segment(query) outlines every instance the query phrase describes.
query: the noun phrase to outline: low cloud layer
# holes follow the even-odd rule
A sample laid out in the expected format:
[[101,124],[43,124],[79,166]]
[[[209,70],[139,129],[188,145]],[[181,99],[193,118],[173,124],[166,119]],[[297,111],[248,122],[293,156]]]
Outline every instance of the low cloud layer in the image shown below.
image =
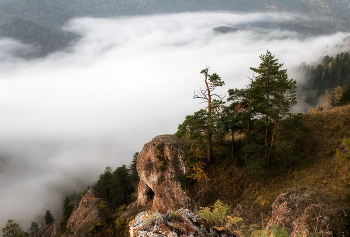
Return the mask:
[[[82,38],[67,51],[54,53],[42,59],[26,60],[15,57],[18,51],[31,49],[10,39],[0,39],[0,211],[0,227],[5,226],[7,219],[15,219],[25,230],[35,218],[49,209],[58,217],[63,199],[62,194],[77,190],[95,182],[106,166],[110,166],[114,169],[123,164],[129,164],[133,153],[141,150],[142,146],[156,135],[174,133],[187,114],[191,114],[201,108],[200,101],[192,99],[193,91],[202,87],[203,77],[199,72],[207,66],[222,77],[227,85],[220,91],[224,93],[230,88],[241,88],[248,84],[248,77],[253,75],[248,67],[257,67],[260,62],[259,56],[269,50],[289,69],[303,62],[316,62],[321,56],[347,50],[345,39],[349,35],[342,33],[319,37],[302,37],[296,33],[276,30],[262,33],[254,30],[242,30],[234,33],[220,34],[212,30],[218,26],[235,26],[257,21],[286,21],[302,17],[289,14],[184,13],[178,14],[110,19],[81,18],[72,20],[64,30],[80,34]],[[302,76],[294,75],[296,80],[302,80]]]

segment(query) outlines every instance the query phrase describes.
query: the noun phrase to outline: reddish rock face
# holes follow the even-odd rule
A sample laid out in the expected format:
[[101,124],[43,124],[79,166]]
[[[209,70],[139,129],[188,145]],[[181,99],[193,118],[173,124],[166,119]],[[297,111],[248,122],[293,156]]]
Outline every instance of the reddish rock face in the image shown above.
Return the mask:
[[177,179],[178,176],[186,172],[185,164],[183,160],[183,154],[179,147],[179,143],[174,135],[164,135],[155,137],[152,141],[144,145],[143,149],[138,156],[136,168],[140,178],[140,182],[138,186],[138,204],[147,207],[152,211],[164,213],[169,210],[175,210],[186,206],[187,197],[185,193],[181,188],[179,181]]
[[49,225],[42,228],[37,232],[32,235],[32,237],[60,236],[63,237],[75,237],[86,236],[93,225],[99,222],[103,222],[106,217],[105,211],[98,207],[107,207],[108,205],[100,198],[98,198],[96,192],[92,189],[90,189],[81,200],[77,209],[73,212],[68,221],[67,226],[69,233],[60,233],[62,218],[59,218]]
[[108,205],[100,198],[98,198],[96,192],[91,188],[81,200],[77,209],[73,212],[68,221],[67,228],[72,232],[68,235],[72,237],[88,233],[88,231],[94,223],[102,222],[105,218],[105,214],[103,210],[97,206]]

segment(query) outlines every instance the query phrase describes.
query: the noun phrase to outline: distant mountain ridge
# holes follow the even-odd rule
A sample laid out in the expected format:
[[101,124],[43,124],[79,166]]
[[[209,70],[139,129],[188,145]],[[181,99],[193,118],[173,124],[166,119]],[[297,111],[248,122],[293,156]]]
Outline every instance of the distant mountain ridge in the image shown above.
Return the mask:
[[327,15],[345,22],[349,20],[350,0],[339,0],[335,1],[327,0],[296,0],[292,1],[284,0],[218,0],[214,1],[208,0],[195,0],[191,1],[177,0],[170,0],[166,1],[156,0],[81,0],[58,0],[54,1],[46,0],[29,0],[25,1],[15,0],[0,0],[0,15],[3,19],[10,16],[16,16],[35,21],[36,23],[46,25],[51,27],[56,26],[61,26],[70,19],[74,17],[85,16],[108,17],[109,16],[132,15],[137,15],[161,13],[192,11],[242,11],[246,12],[257,11],[284,11]]
[[[327,0],[297,0],[293,1],[283,0],[197,0],[190,1],[178,0],[170,0],[166,1],[158,0],[57,0],[28,0],[24,1],[18,0],[0,0],[0,37],[10,37],[23,42],[26,44],[30,43],[39,46],[40,50],[39,55],[45,55],[56,50],[66,47],[76,36],[62,31],[61,27],[67,23],[72,18],[88,16],[93,17],[112,17],[132,15],[144,15],[166,13],[186,12],[197,11],[222,11],[245,12],[287,12],[304,13],[309,15],[311,19],[323,17],[327,17],[327,21],[315,21],[313,23],[301,21],[288,23],[288,25],[283,25],[284,29],[300,32],[304,34],[330,34],[339,31],[350,31],[350,0],[339,0],[335,1]],[[35,28],[36,36],[30,35],[26,27]]]

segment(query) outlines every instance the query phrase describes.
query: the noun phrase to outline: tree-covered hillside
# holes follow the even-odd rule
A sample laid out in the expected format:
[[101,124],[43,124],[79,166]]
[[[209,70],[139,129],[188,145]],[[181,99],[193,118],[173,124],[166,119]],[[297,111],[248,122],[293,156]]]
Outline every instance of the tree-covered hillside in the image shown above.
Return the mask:
[[78,37],[73,34],[46,27],[38,24],[32,21],[21,18],[15,17],[8,20],[7,22],[0,26],[0,36],[5,37],[13,38],[19,40],[25,44],[31,44],[39,49],[38,51],[23,55],[24,56],[42,56],[60,49],[67,47],[68,44]]
[[305,102],[313,106],[317,106],[319,102],[320,97],[325,95],[324,94],[328,91],[327,93],[332,93],[335,88],[339,86],[346,90],[350,85],[350,57],[348,52],[338,54],[334,57],[328,55],[321,58],[320,64],[316,65],[309,65],[303,64],[299,66],[298,70],[305,74],[306,78],[305,83],[299,86],[299,93],[305,95]]
[[319,1],[303,0],[288,1],[284,0],[263,0],[258,1],[252,0],[215,0],[217,1],[205,0],[182,1],[174,0],[165,1],[157,0],[130,0],[126,1],[118,0],[88,0],[84,1],[78,0],[59,0],[55,1],[43,0],[30,0],[26,1],[14,0],[0,0],[0,14],[3,19],[9,16],[20,16],[26,19],[32,20],[40,24],[44,24],[48,26],[59,26],[63,24],[72,17],[87,16],[96,16],[101,17],[127,15],[134,15],[191,11],[215,11],[219,10],[224,11],[242,11],[246,12],[257,11],[285,11],[292,12],[309,13],[317,15],[325,15],[330,16],[337,20],[340,28],[349,26],[349,1],[345,0],[334,1],[326,0]]

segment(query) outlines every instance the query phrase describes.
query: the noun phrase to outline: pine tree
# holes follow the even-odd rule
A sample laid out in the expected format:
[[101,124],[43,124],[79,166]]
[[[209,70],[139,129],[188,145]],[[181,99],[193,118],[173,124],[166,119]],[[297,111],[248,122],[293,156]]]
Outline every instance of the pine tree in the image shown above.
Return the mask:
[[296,81],[288,78],[287,71],[286,69],[282,69],[282,66],[271,52],[267,51],[267,53],[260,56],[261,61],[262,61],[258,68],[251,67],[250,69],[257,74],[252,80],[247,91],[247,98],[249,102],[249,106],[251,111],[255,116],[263,118],[265,126],[265,141],[264,148],[269,151],[265,152],[268,164],[271,164],[271,153],[274,147],[276,131],[280,121],[288,115],[290,110],[296,103]]
[[102,198],[111,203],[113,198],[112,195],[111,185],[113,176],[112,171],[113,170],[109,167],[106,167],[106,168],[103,174],[101,174],[99,179],[94,186],[94,188],[99,194]]
[[[217,73],[209,74],[209,68],[204,68],[200,73],[204,74],[204,79],[205,89],[200,89],[200,91],[194,93],[193,99],[197,99],[198,98],[202,100],[207,103],[206,112],[207,110],[206,119],[206,124],[207,148],[207,159],[208,163],[212,163],[213,151],[212,139],[214,131],[214,110],[217,108],[221,101],[221,96],[213,92],[215,89],[224,85],[224,81],[222,81],[220,76]],[[220,100],[214,99],[216,96]]]
[[135,152],[137,153],[134,153],[132,163],[131,161],[130,168],[130,174],[131,178],[130,176],[132,182],[134,183],[138,183],[139,179],[139,178],[136,167],[137,163],[137,158],[139,154],[139,152]]
[[71,201],[69,197],[65,197],[63,204],[62,213],[62,224],[61,224],[64,230],[66,227],[66,225],[73,211],[74,207],[71,203]]
[[222,114],[222,118],[220,119],[224,124],[225,130],[231,132],[231,158],[234,159],[234,163],[238,164],[238,162],[235,156],[235,148],[234,143],[235,137],[235,133],[239,131],[243,131],[244,129],[248,129],[250,115],[247,113],[249,110],[249,106],[248,101],[246,97],[246,89],[230,89],[228,92],[229,96],[227,100],[230,104],[224,107]]
[[125,165],[122,166],[117,168],[113,173],[113,177],[111,183],[111,190],[113,198],[112,199],[112,204],[113,204],[118,207],[119,206],[128,204],[130,197],[131,193],[134,192],[134,187],[133,187],[131,182],[131,178],[129,174],[129,170],[127,169]]
[[350,103],[350,85],[343,93],[341,99],[340,97],[339,105],[345,105]]
[[31,225],[29,229],[30,230],[30,234],[32,234],[39,230],[39,227],[37,223],[35,222],[31,222]]
[[47,210],[44,216],[45,225],[51,224],[54,220],[53,216],[49,210]]

